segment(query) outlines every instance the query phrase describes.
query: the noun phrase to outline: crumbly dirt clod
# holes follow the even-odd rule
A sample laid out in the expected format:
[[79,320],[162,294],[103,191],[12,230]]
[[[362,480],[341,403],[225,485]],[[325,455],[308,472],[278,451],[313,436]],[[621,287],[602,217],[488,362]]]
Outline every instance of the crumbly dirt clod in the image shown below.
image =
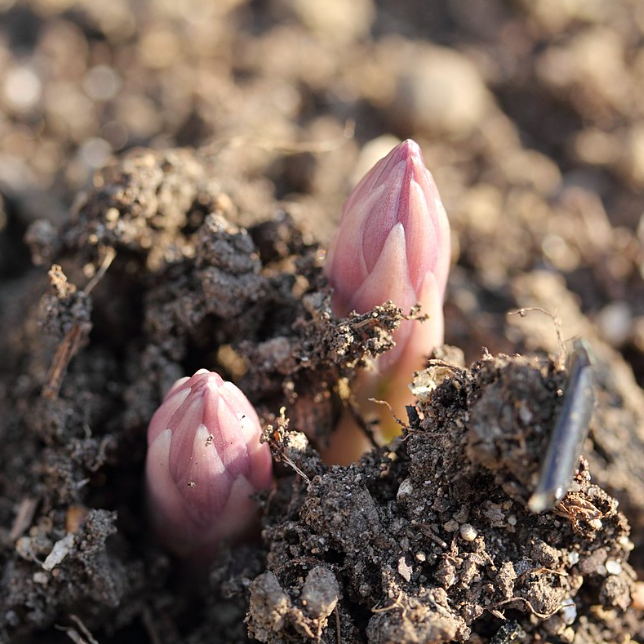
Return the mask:
[[[212,2],[0,0],[0,643],[191,644],[429,642],[595,644],[644,643],[644,308],[642,192],[644,185],[642,0],[600,2],[529,0],[386,1],[382,0],[219,0]],[[414,384],[419,406],[411,407],[404,436],[349,467],[330,467],[319,455],[352,409],[361,370],[372,370],[405,312],[389,304],[339,321],[333,315],[321,268],[350,186],[398,141],[410,136],[418,142],[440,190],[452,226],[453,262],[444,306],[446,342]],[[274,455],[276,488],[261,497],[256,531],[244,543],[224,543],[212,567],[189,571],[161,549],[148,529],[142,481],[147,423],[174,380],[205,366],[236,382],[257,407]],[[536,517],[525,510],[567,383],[566,350],[565,340],[584,336],[594,350],[597,404],[572,489],[556,510]],[[379,434],[367,413],[358,420]]]
[[[67,628],[81,628],[68,614],[108,639],[141,624],[152,639],[165,632],[169,642],[200,644],[216,632],[220,641],[386,643],[489,641],[497,635],[588,642],[611,641],[623,632],[637,633],[641,610],[630,606],[635,573],[629,562],[629,527],[614,498],[596,484],[583,458],[569,492],[555,510],[536,516],[525,508],[559,410],[567,376],[562,355],[485,355],[468,368],[459,348],[440,347],[412,385],[418,399],[401,436],[347,467],[326,464],[318,453],[334,429],[362,370],[373,368],[376,357],[392,345],[392,334],[408,313],[389,303],[339,320],[332,313],[318,245],[278,204],[269,219],[243,217],[221,185],[237,182],[205,174],[203,156],[183,150],[160,153],[142,150],[111,166],[84,197],[74,218],[62,226],[64,244],[43,253],[57,263],[50,272],[54,289],[32,313],[34,321],[20,327],[20,342],[32,349],[22,377],[11,385],[16,404],[6,422],[4,493],[18,502],[15,513],[0,507],[9,529],[1,533],[4,560],[0,630],[16,638],[47,629],[65,616]],[[261,537],[243,544],[225,544],[211,571],[187,586],[181,563],[168,558],[148,531],[141,483],[147,422],[174,380],[203,367],[215,369],[244,389],[263,418],[275,462],[276,488],[262,496]],[[591,425],[591,436],[602,437],[601,410]],[[159,223],[151,212],[165,208],[169,220]],[[56,363],[61,365],[54,387],[49,386]],[[120,213],[111,227],[106,208]]]
[[274,574],[269,571],[256,578],[251,585],[251,597],[249,614],[247,618],[249,635],[262,643],[281,642],[288,633],[293,632],[307,640],[319,640],[322,632],[326,629],[328,618],[336,608],[341,593],[333,572],[321,566],[309,570],[296,603],[291,601],[289,595],[282,590]]
[[[467,371],[454,364],[432,394],[424,397],[402,437],[346,469],[334,466],[304,482],[294,485],[285,478],[288,514],[268,515],[269,568],[292,594],[301,592],[303,572],[326,562],[343,581],[347,600],[361,606],[367,642],[467,641],[472,633],[487,634],[511,615],[531,637],[570,637],[572,625],[585,619],[603,629],[627,610],[635,574],[626,561],[632,546],[626,519],[617,509],[617,503],[592,482],[583,460],[570,492],[554,511],[535,516],[525,506],[543,451],[542,438],[530,439],[526,409],[533,404],[538,436],[551,432],[562,377],[561,366],[548,360],[488,356]],[[481,446],[481,426],[494,400],[494,418],[506,422],[491,438],[510,441],[499,458],[488,458],[492,450]],[[324,641],[334,642],[333,627],[328,627]],[[311,467],[295,458],[295,464],[305,473]],[[444,360],[437,360],[427,371],[446,366]],[[261,622],[256,604],[253,619]],[[261,610],[277,611],[270,603]]]

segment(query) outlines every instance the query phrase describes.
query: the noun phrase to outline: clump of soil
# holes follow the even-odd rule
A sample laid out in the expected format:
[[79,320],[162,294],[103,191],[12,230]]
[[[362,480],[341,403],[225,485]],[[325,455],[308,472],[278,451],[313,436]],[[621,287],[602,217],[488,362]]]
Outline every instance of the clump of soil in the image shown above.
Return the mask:
[[[33,225],[28,235],[36,261],[52,265],[49,292],[41,282],[30,286],[32,302],[42,293],[42,306],[29,308],[7,353],[22,372],[9,391],[13,402],[5,419],[3,488],[18,508],[2,506],[2,577],[0,628],[6,639],[49,637],[55,624],[73,638],[100,633],[100,641],[231,642],[397,642],[489,641],[511,628],[527,637],[582,642],[615,641],[625,633],[641,638],[641,609],[630,605],[636,576],[627,560],[632,546],[627,522],[611,496],[594,484],[583,459],[569,494],[555,510],[538,516],[525,510],[567,381],[561,357],[486,356],[467,370],[459,350],[443,348],[417,378],[418,405],[411,409],[402,436],[347,467],[325,465],[318,454],[347,404],[356,375],[392,344],[391,334],[406,314],[389,303],[365,314],[337,320],[331,313],[319,245],[295,223],[287,208],[257,189],[255,208],[245,209],[236,195],[242,178],[222,169],[218,156],[185,150],[142,151],[108,165],[56,235],[46,223]],[[262,536],[242,544],[224,544],[208,580],[187,583],[181,566],[160,549],[146,526],[142,485],[146,424],[173,380],[205,366],[237,382],[261,413],[276,462],[276,489],[262,497]]]
[[[2,629],[14,636],[50,626],[59,615],[72,612],[90,627],[118,631],[143,609],[164,584],[172,584],[167,556],[157,550],[144,518],[141,480],[146,424],[173,380],[204,366],[236,380],[265,417],[287,404],[302,427],[323,439],[331,431],[339,404],[332,391],[341,379],[351,379],[357,368],[392,345],[390,332],[398,326],[402,313],[390,303],[369,314],[341,321],[333,320],[322,278],[319,248],[295,226],[288,213],[275,204],[275,216],[243,228],[232,196],[208,177],[217,176],[216,165],[201,155],[181,150],[158,153],[144,150],[110,166],[96,179],[97,187],[79,202],[71,220],[55,235],[38,222],[28,234],[37,261],[56,260],[50,271],[51,292],[46,292],[17,337],[31,359],[11,393],[15,402],[6,418],[7,494],[22,501],[26,509],[13,518],[8,510],[5,523],[14,527],[4,536],[7,555],[3,599]],[[106,609],[116,609],[120,620],[104,619]]]
[[[560,402],[557,393],[566,375],[552,360],[488,356],[468,369],[436,359],[418,378],[435,386],[430,394],[424,394],[401,437],[350,467],[323,467],[302,442],[285,431],[283,448],[302,474],[280,481],[280,513],[270,507],[264,537],[269,543],[268,570],[252,582],[248,632],[262,642],[307,641],[318,636],[324,641],[413,642],[487,641],[510,620],[533,640],[593,642],[598,635],[611,642],[640,615],[628,609],[635,574],[626,561],[631,548],[627,520],[617,509],[617,502],[593,483],[583,460],[568,495],[554,511],[534,516],[526,507]],[[313,579],[320,579],[320,596],[309,602]]]
[[[0,641],[13,643],[224,644],[259,641],[392,642],[419,641],[521,642],[643,642],[644,567],[644,307],[642,193],[644,186],[642,12],[640,0],[582,1],[496,0],[391,3],[380,0],[219,0],[215,2],[96,2],[92,0],[0,1]],[[320,266],[350,184],[406,136],[417,140],[443,197],[453,233],[453,263],[445,301],[446,341],[462,351],[441,349],[415,388],[420,398],[400,438],[348,467],[330,467],[318,454],[351,409],[357,375],[387,348],[403,313],[390,305],[343,320],[333,318]],[[261,414],[276,462],[276,491],[264,497],[255,538],[223,546],[206,579],[190,580],[149,534],[142,488],[146,425],[173,380],[204,367],[217,370],[244,390]],[[567,383],[562,338],[585,337],[595,353],[596,408],[572,490],[555,511],[536,516],[525,511]]]

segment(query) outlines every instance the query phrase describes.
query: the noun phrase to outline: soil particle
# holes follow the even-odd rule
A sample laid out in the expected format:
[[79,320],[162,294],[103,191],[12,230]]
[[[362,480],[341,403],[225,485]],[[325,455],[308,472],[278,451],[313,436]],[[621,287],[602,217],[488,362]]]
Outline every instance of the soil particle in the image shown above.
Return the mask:
[[[50,522],[42,521],[18,542],[22,561],[17,561],[5,572],[3,600],[4,618],[10,626],[24,622],[37,625],[50,620],[60,610],[81,611],[87,620],[90,616],[99,617],[105,610],[118,606],[128,586],[127,575],[124,567],[108,565],[105,544],[106,539],[116,532],[114,513],[97,510],[90,510],[76,533],[59,533]],[[31,561],[35,562],[42,571],[33,572]]]
[[[554,511],[535,516],[526,509],[567,380],[564,357],[484,356],[467,369],[460,349],[441,347],[412,384],[418,399],[402,436],[346,467],[324,465],[317,451],[333,428],[358,374],[392,344],[392,334],[406,314],[388,302],[366,313],[338,320],[331,312],[318,247],[282,208],[270,222],[240,224],[240,215],[214,175],[206,179],[204,162],[197,154],[183,171],[184,151],[141,151],[110,168],[114,183],[97,183],[67,224],[59,252],[79,285],[88,279],[94,288],[76,289],[58,267],[51,272],[56,293],[46,296],[47,337],[26,326],[23,338],[38,350],[19,390],[25,402],[6,436],[16,442],[22,422],[29,432],[20,444],[37,455],[28,468],[10,461],[6,476],[13,477],[16,497],[37,497],[32,524],[11,547],[5,573],[25,581],[5,591],[4,628],[18,634],[45,627],[82,594],[83,583],[93,586],[79,605],[84,623],[106,629],[99,615],[118,606],[118,624],[130,624],[139,616],[152,628],[148,612],[161,613],[179,642],[189,602],[173,584],[168,560],[146,536],[139,496],[144,427],[173,380],[206,365],[236,379],[268,423],[265,434],[276,460],[277,489],[263,497],[264,516],[261,542],[227,550],[213,567],[203,620],[187,639],[197,643],[213,628],[234,642],[245,640],[242,616],[247,612],[248,633],[260,641],[380,642],[457,641],[492,637],[509,617],[531,636],[569,638],[570,633],[617,633],[635,619],[629,596],[635,575],[628,563],[628,526],[614,499],[591,481],[586,460],[581,460],[570,491]],[[58,348],[75,327],[91,342],[71,354],[56,396],[39,395]],[[145,208],[149,198],[163,199],[171,219],[159,225]],[[153,255],[146,240],[167,234],[176,240],[171,253]],[[109,228],[105,207],[118,198],[123,225]],[[115,253],[111,266],[101,275],[102,257]],[[146,587],[146,578],[159,580],[161,593]],[[144,589],[149,599],[145,606],[135,598]],[[115,312],[128,310],[131,319],[124,323]],[[157,187],[148,195],[143,175]],[[34,610],[18,610],[29,597]],[[55,572],[62,581],[41,583]],[[105,350],[105,337],[119,350]]]
[[[403,48],[401,67],[405,70],[399,77],[388,117],[391,121],[396,123],[396,129],[404,131],[446,135],[451,138],[461,138],[471,133],[481,121],[490,107],[490,99],[478,71],[466,57],[455,51],[430,45],[423,47]],[[401,50],[400,43],[391,43],[391,52],[394,56]]]
[[367,629],[367,641],[371,644],[392,644],[396,642],[414,643],[427,642],[448,642],[456,639],[461,640],[467,633],[462,620],[458,619],[445,605],[446,596],[438,588],[417,597],[409,597],[402,594],[397,597],[395,602],[387,607],[373,610],[377,613],[370,619]]
[[304,638],[321,641],[320,636],[327,624],[328,618],[333,612],[339,599],[340,590],[334,575],[328,568],[316,567],[309,571],[303,584],[298,598],[294,602],[282,589],[273,573],[267,572],[256,578],[251,586],[251,608],[247,620],[250,635],[261,642],[275,643],[283,641],[284,634],[293,631]]
[[249,626],[249,635],[262,642],[280,641],[282,632],[284,628],[288,614],[291,608],[291,602],[288,596],[282,589],[275,575],[270,571],[264,573],[255,579],[251,586],[251,606],[248,618]]
[[100,245],[126,249],[144,254],[150,267],[157,268],[167,261],[180,257],[182,250],[181,237],[176,233],[188,224],[188,218],[195,204],[202,202],[208,203],[214,192],[208,182],[202,162],[188,151],[177,150],[161,153],[135,152],[121,161],[107,165],[94,180],[95,193],[77,205],[71,224],[62,236],[66,247],[92,249]]
[[88,335],[91,329],[91,302],[88,296],[82,291],[78,291],[75,285],[71,284],[59,266],[55,264],[49,272],[50,280],[54,294],[44,297],[41,304],[42,309],[41,320],[44,331],[59,340],[71,331],[74,326],[81,326],[81,335]]
[[[436,3],[335,0],[315,9],[298,0],[149,3],[0,2],[0,193],[0,641],[26,644],[66,641],[247,644],[245,618],[275,641],[355,642],[468,641],[478,644],[538,641],[586,643],[644,641],[641,600],[629,605],[636,570],[642,579],[644,531],[644,282],[642,278],[642,11],[638,0],[596,2],[537,0]],[[333,317],[322,273],[323,241],[330,239],[360,156],[367,165],[367,143],[389,139],[379,158],[402,136],[416,137],[443,196],[453,232],[454,260],[445,307],[447,341],[463,350],[437,352],[414,386],[418,398],[403,437],[347,468],[325,466],[317,453],[350,405],[355,380],[388,346],[403,313],[390,305],[341,320]],[[190,584],[147,533],[141,487],[146,425],[172,381],[203,367],[217,370],[240,386],[260,411],[275,455],[276,489],[262,498],[263,532],[254,542],[224,545],[206,584]],[[552,319],[535,313],[507,318],[508,309],[538,307],[556,314],[562,338],[584,335],[595,351],[596,409],[572,488],[555,510],[536,516],[525,510],[566,384],[565,359]],[[288,601],[281,633],[269,611],[282,592]],[[33,270],[22,238],[26,230],[36,265]],[[265,597],[251,593],[255,578]]]
[[[539,462],[532,457],[536,453],[545,453],[548,438],[553,428],[559,394],[565,383],[561,366],[556,370],[552,362],[520,358],[508,359],[504,365],[504,357],[482,361],[476,372],[470,408],[470,420],[468,438],[468,455],[472,461],[480,464],[493,471],[502,470],[500,482],[510,494],[517,495],[517,485],[533,489],[539,472]],[[508,395],[516,402],[513,406],[507,404]]]
[[[530,472],[537,471],[545,440],[552,427],[552,416],[558,406],[562,367],[556,361],[487,356],[468,371],[451,365],[451,373],[420,404],[402,438],[364,457],[360,463],[346,468],[334,466],[312,478],[307,486],[289,486],[289,518],[282,522],[269,519],[266,535],[272,545],[268,563],[283,587],[293,588],[294,573],[326,563],[343,582],[346,597],[371,612],[366,633],[369,642],[465,641],[472,631],[511,610],[526,633],[560,634],[569,627],[562,607],[575,604],[579,613],[597,619],[581,600],[580,587],[619,616],[628,608],[634,576],[626,561],[630,548],[627,523],[611,498],[591,483],[582,460],[571,491],[554,512],[533,516],[524,505],[534,484]],[[493,403],[494,418],[504,421],[507,432],[494,431],[495,440],[508,441],[502,458],[489,459],[490,449],[472,449],[471,442],[480,438],[485,409]],[[531,412],[537,420],[536,439],[517,440],[516,435],[527,434],[524,408],[532,400],[542,400]],[[445,368],[445,362],[435,361],[427,371]],[[297,507],[301,523],[293,523],[293,512]],[[609,574],[605,561],[614,561]]]

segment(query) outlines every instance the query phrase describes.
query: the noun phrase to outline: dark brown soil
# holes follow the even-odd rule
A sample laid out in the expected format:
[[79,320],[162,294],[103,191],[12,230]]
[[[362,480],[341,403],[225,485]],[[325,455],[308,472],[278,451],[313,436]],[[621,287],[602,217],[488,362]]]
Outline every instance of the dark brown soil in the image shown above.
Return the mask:
[[[321,4],[300,0],[116,3],[11,0],[0,7],[0,642],[174,643],[293,642],[361,643],[470,642],[644,642],[644,370],[643,195],[644,13],[638,0],[615,0],[611,3],[483,0],[444,3],[335,0]],[[392,146],[386,135],[418,139],[443,196],[454,235],[454,264],[445,301],[447,347],[436,350],[417,386],[419,398],[400,437],[347,467],[326,465],[318,455],[343,415],[354,378],[388,347],[402,313],[391,305],[344,320],[333,318],[322,269],[326,244],[352,180]],[[276,488],[262,497],[261,530],[243,543],[225,544],[208,574],[196,579],[157,545],[147,527],[142,485],[147,423],[172,382],[201,368],[215,369],[238,385],[258,408],[275,458]],[[563,339],[582,335],[594,351],[597,406],[571,492],[555,510],[537,516],[526,509],[567,383]]]

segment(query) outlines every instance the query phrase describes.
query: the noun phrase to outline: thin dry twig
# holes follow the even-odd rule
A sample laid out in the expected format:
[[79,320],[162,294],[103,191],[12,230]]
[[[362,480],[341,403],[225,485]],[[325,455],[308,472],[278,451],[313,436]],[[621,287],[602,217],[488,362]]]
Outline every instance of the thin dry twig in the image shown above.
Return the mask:
[[513,311],[509,311],[506,315],[517,315],[522,318],[527,317],[528,313],[535,312],[539,312],[549,317],[553,322],[555,329],[559,348],[562,355],[566,355],[565,346],[561,333],[561,329],[562,323],[559,317],[547,310],[540,307],[526,307]]
[[162,644],[162,641],[158,632],[156,624],[151,612],[151,610],[146,606],[142,611],[141,616],[143,624],[151,644]]
[[384,405],[388,408],[392,415],[396,423],[402,427],[403,429],[406,428],[406,424],[400,419],[396,416],[390,403],[387,401],[374,398],[369,398],[368,400],[376,404]]
[[279,430],[284,430],[288,427],[289,421],[285,414],[285,407],[280,407],[280,414],[276,420],[276,427],[268,425],[264,434],[263,440],[267,441],[274,455],[293,469],[298,474],[302,477],[308,486],[311,482],[309,477],[295,463],[287,454],[282,442],[282,436]]
[[83,290],[86,295],[89,295],[94,288],[104,276],[116,256],[116,250],[112,247],[107,247],[105,250],[105,254],[100,266]]
[[12,542],[19,538],[31,524],[38,503],[38,499],[30,497],[26,497],[21,502],[16,516],[8,536],[8,540]]
[[402,603],[403,591],[399,590],[398,594],[395,600],[390,605],[378,608],[372,608],[371,611],[373,613],[384,613],[397,608],[401,609],[403,617],[405,616],[406,612],[406,608]]
[[339,612],[337,604],[334,608],[335,619],[336,631],[336,638],[337,644],[342,644],[341,629],[341,624]]
[[[84,335],[82,326],[78,323],[73,325],[63,339],[57,350],[52,363],[47,381],[42,390],[42,396],[50,400],[55,400],[58,396],[68,365],[78,349]],[[116,251],[112,248],[107,248],[99,268],[83,290],[84,294],[89,295],[94,288],[103,277],[116,256]]]
[[428,524],[422,523],[418,525],[423,535],[425,536],[435,543],[443,549],[447,549],[449,546],[446,542],[437,535],[434,532]]
[[304,141],[300,142],[290,141],[281,141],[263,138],[253,135],[243,135],[219,138],[206,148],[204,156],[212,156],[227,148],[238,148],[251,146],[287,155],[293,155],[305,153],[319,154],[336,150],[354,137],[355,129],[355,122],[350,119],[345,122],[342,134],[338,138],[321,141]]
[[54,625],[54,628],[65,633],[75,644],[90,644],[72,627],[66,627],[59,625]]
[[58,396],[63,379],[70,361],[77,351],[83,335],[81,325],[75,324],[66,335],[63,339],[54,357],[47,382],[42,391],[42,396],[50,400],[55,400]]
[[89,630],[80,619],[76,615],[70,614],[69,619],[75,623],[78,629],[71,627],[59,625],[55,625],[56,629],[63,632],[76,644],[99,644],[99,642],[94,638]]
[[544,620],[548,619],[558,612],[559,609],[555,610],[548,614],[543,614],[536,611],[528,600],[522,597],[513,597],[499,602],[498,602],[491,608],[495,608],[517,601],[519,601],[524,603],[532,614],[537,617]]
[[98,644],[98,641],[94,638],[89,630],[80,619],[80,618],[73,614],[70,614],[69,617],[77,626],[83,634],[87,639],[90,644]]

